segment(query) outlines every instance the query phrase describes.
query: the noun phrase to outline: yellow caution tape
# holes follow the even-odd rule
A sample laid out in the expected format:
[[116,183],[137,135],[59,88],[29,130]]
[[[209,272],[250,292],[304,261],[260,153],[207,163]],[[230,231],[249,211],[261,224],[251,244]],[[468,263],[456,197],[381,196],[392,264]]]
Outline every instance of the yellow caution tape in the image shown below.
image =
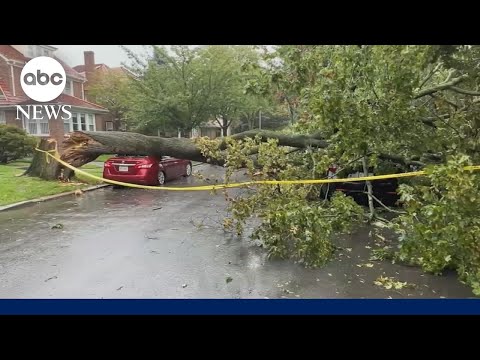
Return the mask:
[[[103,178],[84,171],[69,164],[47,151],[36,148],[35,150],[45,153],[47,158],[51,157],[64,166],[72,170],[89,178],[111,184],[134,188],[158,190],[183,191],[200,191],[242,187],[244,186],[262,184],[274,185],[305,184],[321,184],[330,183],[353,182],[387,179],[406,177],[411,177],[425,175],[425,171],[419,171],[394,174],[349,178],[321,179],[293,180],[267,180],[249,181],[237,183],[210,185],[186,187],[180,187],[152,186],[127,183],[117,181]],[[464,167],[465,170],[480,170],[480,165],[468,166]]]

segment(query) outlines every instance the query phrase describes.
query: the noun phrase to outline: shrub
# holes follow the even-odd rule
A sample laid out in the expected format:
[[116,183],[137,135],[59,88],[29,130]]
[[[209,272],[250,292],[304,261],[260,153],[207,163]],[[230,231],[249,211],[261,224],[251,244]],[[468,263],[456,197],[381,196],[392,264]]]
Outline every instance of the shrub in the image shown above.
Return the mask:
[[5,125],[0,125],[0,163],[6,164],[10,161],[24,157],[32,153],[34,147],[36,143],[36,139],[28,134],[22,129],[13,126]]

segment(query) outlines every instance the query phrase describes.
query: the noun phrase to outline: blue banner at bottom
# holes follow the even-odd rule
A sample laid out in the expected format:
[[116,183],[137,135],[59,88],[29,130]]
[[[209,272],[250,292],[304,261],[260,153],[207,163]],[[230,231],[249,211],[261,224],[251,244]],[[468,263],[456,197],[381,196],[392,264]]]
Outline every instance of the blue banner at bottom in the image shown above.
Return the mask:
[[85,299],[0,299],[0,315],[7,315],[480,315],[480,299],[380,299],[361,300],[353,299],[261,299],[242,299],[238,300],[222,299],[158,299],[105,299],[99,300]]

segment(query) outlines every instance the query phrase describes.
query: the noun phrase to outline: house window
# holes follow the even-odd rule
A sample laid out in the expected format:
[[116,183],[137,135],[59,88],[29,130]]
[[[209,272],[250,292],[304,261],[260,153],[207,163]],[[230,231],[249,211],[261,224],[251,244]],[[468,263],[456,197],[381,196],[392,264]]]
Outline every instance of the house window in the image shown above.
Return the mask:
[[114,130],[113,126],[113,122],[112,121],[108,121],[104,124],[106,124],[106,131],[112,131]]
[[39,115],[38,111],[34,117],[33,113],[31,119],[28,119],[22,114],[23,119],[24,127],[27,132],[32,135],[41,136],[46,136],[50,135],[48,117],[43,114],[43,109]]
[[0,111],[0,124],[6,124],[6,118],[5,111]]
[[77,131],[79,130],[78,115],[77,113],[73,113],[72,116],[71,120],[72,124],[72,129],[73,131]]
[[64,128],[65,132],[73,131],[96,131],[95,122],[95,118],[94,114],[76,113],[72,113],[72,117],[71,120],[64,120]]
[[80,128],[82,131],[86,131],[87,130],[86,121],[86,115],[84,114],[80,114]]
[[71,80],[67,80],[65,84],[65,87],[63,93],[69,95],[73,95],[73,84]]
[[66,119],[65,121],[64,119],[64,134],[66,134],[72,131],[71,128],[71,123],[70,119]]
[[88,131],[95,131],[95,121],[94,114],[87,114],[87,121]]

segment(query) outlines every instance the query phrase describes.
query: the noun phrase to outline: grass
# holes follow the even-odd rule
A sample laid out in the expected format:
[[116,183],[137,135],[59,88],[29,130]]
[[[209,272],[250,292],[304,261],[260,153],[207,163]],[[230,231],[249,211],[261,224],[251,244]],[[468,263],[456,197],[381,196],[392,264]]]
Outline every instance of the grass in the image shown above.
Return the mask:
[[102,154],[104,155],[100,155],[96,160],[93,161],[100,162],[104,162],[109,158],[115,156],[114,154]]
[[[102,177],[103,173],[103,169],[104,168],[93,165],[85,165],[81,167],[81,169],[90,174],[100,177]],[[76,173],[75,177],[74,178],[78,181],[88,184],[93,185],[98,185],[102,183],[103,182],[93,179],[92,179],[82,174]]]
[[[62,193],[84,188],[89,186],[101,184],[101,182],[91,179],[79,174],[76,175],[71,183],[65,183],[58,181],[48,181],[37,178],[26,176],[18,176],[24,173],[25,169],[29,166],[30,159],[22,159],[5,165],[0,165],[0,206],[6,205],[14,203]],[[82,170],[97,176],[102,176],[103,168],[90,164],[82,167]]]

